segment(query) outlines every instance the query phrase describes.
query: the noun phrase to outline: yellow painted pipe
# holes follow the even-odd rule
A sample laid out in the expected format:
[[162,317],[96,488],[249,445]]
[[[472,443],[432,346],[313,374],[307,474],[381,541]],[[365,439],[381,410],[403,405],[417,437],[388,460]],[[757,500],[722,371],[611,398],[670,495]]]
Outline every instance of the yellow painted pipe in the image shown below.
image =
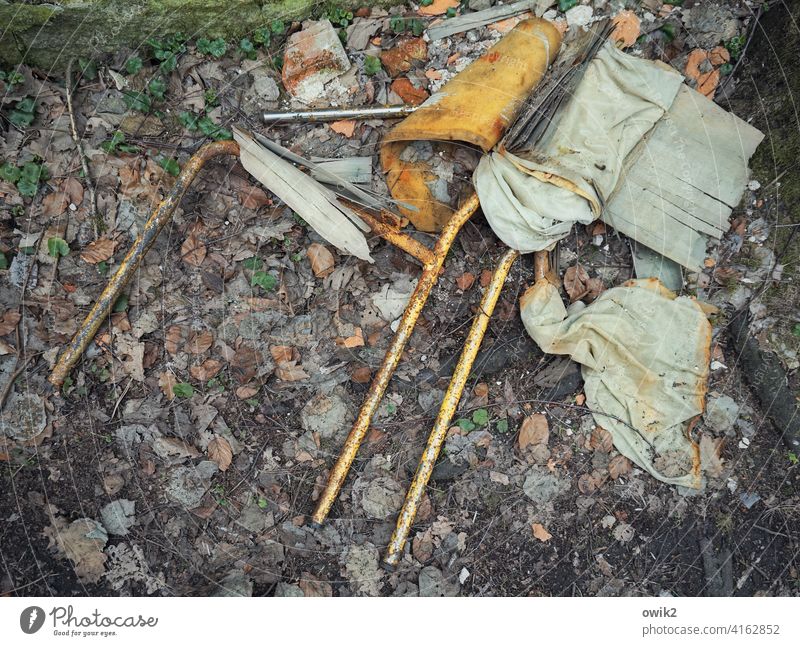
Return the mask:
[[478,196],[473,193],[453,215],[442,231],[434,248],[432,260],[425,264],[422,274],[405,310],[396,333],[380,367],[374,378],[358,416],[346,440],[341,453],[331,472],[325,489],[322,493],[312,517],[312,522],[317,525],[324,522],[340,490],[362,442],[368,431],[374,414],[381,400],[430,293],[437,280],[447,254],[458,232],[479,206]]
[[490,320],[509,272],[520,253],[514,250],[508,250],[503,256],[495,271],[482,299],[479,312],[473,322],[457,365],[450,382],[431,433],[399,515],[396,526],[383,560],[384,567],[393,571],[400,560],[420,503],[461,397]]
[[205,144],[185,164],[172,189],[154,209],[139,235],[109,282],[65,350],[60,356],[48,379],[55,387],[60,387],[108,315],[123,290],[135,273],[139,265],[165,225],[170,221],[175,210],[184,194],[201,169],[209,159],[222,155],[239,155],[239,146],[233,141],[227,140]]

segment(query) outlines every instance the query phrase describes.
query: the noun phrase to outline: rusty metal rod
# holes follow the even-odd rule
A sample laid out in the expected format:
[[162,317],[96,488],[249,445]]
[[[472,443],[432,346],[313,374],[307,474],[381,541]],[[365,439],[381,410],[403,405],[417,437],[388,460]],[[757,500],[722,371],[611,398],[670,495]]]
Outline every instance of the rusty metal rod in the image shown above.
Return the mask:
[[409,235],[401,232],[393,226],[382,221],[371,214],[366,210],[352,203],[348,202],[348,206],[358,214],[374,232],[395,246],[399,248],[418,260],[424,265],[430,264],[434,262],[434,252],[428,247],[418,241]]
[[90,312],[58,360],[48,379],[54,386],[60,387],[94,336],[123,290],[136,271],[141,261],[171,217],[188,187],[208,160],[221,155],[239,155],[238,145],[233,141],[220,141],[205,144],[185,164],[172,189],[155,208],[138,237],[103,291]]
[[515,250],[508,250],[502,257],[482,298],[479,312],[474,320],[465,342],[461,355],[450,382],[426,446],[398,517],[397,523],[383,560],[384,567],[393,571],[400,560],[420,503],[454,415],[492,315],[506,279],[513,264],[520,254]]
[[444,227],[434,248],[432,261],[425,264],[422,274],[405,310],[398,328],[381,366],[374,378],[358,416],[346,440],[341,453],[331,472],[325,489],[322,493],[312,517],[312,522],[318,525],[324,522],[340,490],[362,442],[367,433],[373,416],[383,396],[428,297],[437,280],[447,254],[458,232],[480,205],[476,194],[472,194],[454,214]]
[[391,106],[371,106],[362,108],[328,109],[270,112],[262,113],[262,119],[264,123],[316,123],[352,119],[375,119],[402,118],[411,114],[418,106],[406,105],[395,105]]

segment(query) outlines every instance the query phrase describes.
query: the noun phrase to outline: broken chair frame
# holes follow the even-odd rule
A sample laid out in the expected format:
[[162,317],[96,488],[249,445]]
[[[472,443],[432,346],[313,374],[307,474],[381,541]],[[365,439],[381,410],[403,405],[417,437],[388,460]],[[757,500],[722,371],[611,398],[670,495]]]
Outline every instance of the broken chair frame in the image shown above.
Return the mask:
[[[350,204],[375,233],[422,263],[423,270],[380,367],[374,376],[363,404],[313,513],[312,522],[317,525],[324,522],[341,488],[413,331],[424,306],[440,274],[447,255],[459,231],[479,207],[478,196],[472,192],[444,226],[432,250],[402,231],[396,217],[386,212],[378,217]],[[421,500],[449,428],[503,286],[513,264],[519,256],[518,252],[509,249],[501,258],[484,293],[478,313],[473,322],[418,467],[407,494],[383,562],[384,568],[394,569],[400,561]],[[233,140],[205,144],[186,163],[171,190],[155,208],[129,251],[66,348],[59,357],[48,379],[55,387],[60,387],[110,313],[115,303],[164,227],[171,219],[184,194],[201,169],[210,159],[224,155],[239,155],[239,147]],[[543,276],[547,266],[547,252],[538,252],[535,257],[535,273]]]

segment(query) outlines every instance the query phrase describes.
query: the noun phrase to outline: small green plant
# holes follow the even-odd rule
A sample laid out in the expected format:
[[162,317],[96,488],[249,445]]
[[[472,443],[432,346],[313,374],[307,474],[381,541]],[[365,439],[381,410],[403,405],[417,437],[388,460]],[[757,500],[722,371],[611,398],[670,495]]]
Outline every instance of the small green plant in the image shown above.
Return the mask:
[[68,243],[63,238],[57,237],[52,237],[47,240],[48,254],[52,257],[57,258],[66,256],[71,252]]
[[787,453],[787,457],[791,465],[797,465],[800,460],[798,457],[795,453],[791,451]]
[[8,115],[9,121],[15,125],[22,128],[30,126],[34,120],[36,113],[35,102],[32,97],[25,97],[16,103],[14,107]]
[[151,98],[145,92],[127,90],[123,92],[123,103],[130,109],[146,113],[150,111],[152,107]]
[[9,87],[20,84],[24,81],[24,76],[19,72],[15,70],[7,73],[0,70],[0,81],[6,82]]
[[257,55],[256,54],[255,46],[251,40],[247,38],[244,38],[240,40],[238,52],[244,58],[252,60],[256,59]]
[[220,484],[215,484],[211,489],[212,495],[217,503],[218,504],[223,507],[228,505],[228,499],[227,501],[224,485]]
[[353,19],[353,12],[332,3],[328,3],[323,10],[322,17],[328,19],[333,25],[343,29],[349,26]]
[[212,88],[207,88],[204,93],[204,100],[206,107],[215,107],[219,101],[219,97],[216,89]]
[[205,38],[201,38],[196,41],[197,50],[202,54],[218,59],[225,55],[227,51],[227,45],[224,39],[218,38],[211,40]]
[[78,63],[81,74],[87,81],[92,81],[98,78],[97,66],[95,61],[81,58],[78,58]]
[[18,190],[23,197],[31,197],[35,196],[38,190],[40,181],[44,181],[48,178],[49,174],[46,168],[38,161],[26,162],[21,168],[9,162],[6,162],[0,166],[0,178],[16,185]]
[[498,433],[503,434],[507,433],[509,429],[509,424],[507,419],[501,419],[497,421],[497,422],[495,427]]
[[560,11],[565,12],[574,7],[578,4],[578,0],[559,0],[558,5]]
[[267,499],[259,496],[256,500],[257,506],[261,509],[267,509],[269,505],[269,503]]
[[112,311],[116,313],[120,313],[128,310],[129,298],[127,294],[121,294],[115,302]]
[[470,432],[476,429],[476,424],[472,420],[465,418],[461,418],[455,421],[455,425],[465,432]]
[[161,155],[156,160],[160,167],[164,169],[168,173],[173,176],[177,177],[180,173],[180,166],[178,162],[173,158]]
[[278,36],[283,35],[286,31],[286,26],[285,22],[279,19],[274,19],[270,24],[270,30],[272,34]]
[[149,81],[147,88],[151,96],[152,96],[162,102],[165,98],[165,94],[167,87],[166,83],[162,77],[155,77]]
[[377,74],[382,68],[381,62],[379,58],[375,56],[367,55],[364,61],[364,73],[369,76],[373,76]]
[[126,61],[125,68],[128,74],[133,75],[137,74],[143,67],[143,63],[141,58],[137,56],[133,56]]
[[800,323],[796,323],[793,327],[792,330],[792,334],[797,337],[800,338]]
[[665,23],[660,27],[660,31],[664,34],[664,38],[667,43],[671,42],[675,39],[676,35],[676,28],[674,24],[670,23]]
[[453,7],[449,7],[446,12],[446,17],[448,18],[452,18],[456,16],[457,14],[457,10]]
[[0,270],[4,270],[8,269],[8,261],[6,256],[4,252],[0,252]]
[[253,34],[253,42],[257,45],[264,47],[268,47],[271,43],[271,38],[272,36],[269,28],[267,26],[256,29]]
[[274,275],[270,274],[265,271],[255,271],[251,278],[251,286],[259,286],[266,291],[274,291],[278,283],[278,279]]
[[179,114],[178,118],[181,124],[190,132],[199,131],[203,134],[216,140],[232,139],[232,133],[228,130],[216,124],[207,116],[202,116],[192,113],[184,111]]
[[419,19],[415,18],[411,19],[407,19],[401,16],[395,16],[390,19],[390,29],[396,34],[401,34],[406,32],[410,32],[417,37],[421,36],[425,29],[425,24]]
[[263,266],[263,262],[260,258],[256,256],[251,257],[246,259],[242,262],[242,266],[246,269],[254,271],[260,270]]
[[393,415],[395,414],[397,410],[397,405],[392,402],[388,402],[386,407],[388,415]]
[[420,6],[427,7],[425,6],[429,6],[433,4],[433,0],[421,0],[420,2]]
[[738,60],[741,56],[744,50],[746,43],[746,38],[745,34],[741,34],[741,35],[734,37],[723,43],[723,44],[730,54],[732,62]]
[[176,69],[178,56],[186,51],[185,36],[179,32],[162,40],[151,38],[146,41],[148,45],[152,48],[152,54],[153,58],[159,61],[159,68],[162,73],[167,74]]
[[126,143],[126,141],[124,133],[116,130],[108,140],[101,142],[100,147],[109,154],[124,153],[133,153],[138,152],[139,148],[134,145]]
[[180,398],[185,398],[187,399],[192,397],[194,393],[194,387],[189,383],[185,382],[181,382],[173,385],[173,391],[174,395]]
[[489,419],[489,412],[485,409],[481,408],[473,412],[472,419],[473,423],[479,426],[484,426],[488,423]]

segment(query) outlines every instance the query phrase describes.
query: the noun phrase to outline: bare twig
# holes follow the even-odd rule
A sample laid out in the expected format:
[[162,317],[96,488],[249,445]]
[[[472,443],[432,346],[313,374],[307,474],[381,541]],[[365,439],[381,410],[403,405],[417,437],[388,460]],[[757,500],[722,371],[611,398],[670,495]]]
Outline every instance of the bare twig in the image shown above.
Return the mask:
[[90,206],[89,204],[90,217],[94,227],[95,238],[98,238],[98,220],[96,195],[93,182],[89,170],[88,161],[82,145],[81,139],[78,134],[72,99],[72,76],[71,72],[72,68],[73,60],[70,60],[67,66],[66,73],[66,99],[71,131],[71,135],[76,147],[79,157],[84,176],[84,181],[89,194]]

